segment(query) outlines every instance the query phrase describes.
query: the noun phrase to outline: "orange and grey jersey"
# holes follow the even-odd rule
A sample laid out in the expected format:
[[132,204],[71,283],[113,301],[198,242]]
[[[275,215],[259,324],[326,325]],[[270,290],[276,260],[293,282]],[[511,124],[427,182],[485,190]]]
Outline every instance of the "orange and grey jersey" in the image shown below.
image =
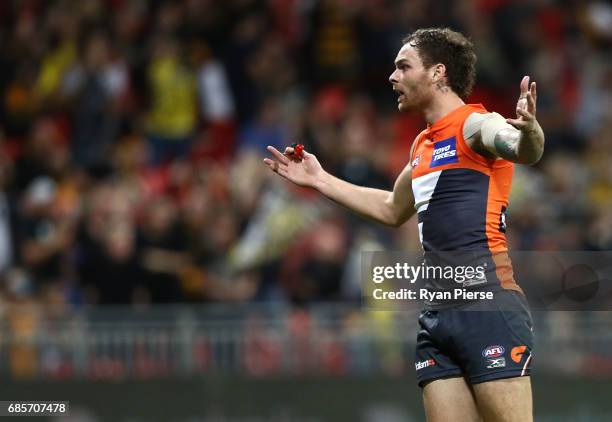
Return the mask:
[[467,104],[456,109],[431,125],[417,136],[411,155],[412,185],[418,217],[419,236],[425,254],[447,251],[451,253],[469,253],[471,257],[488,256],[487,285],[495,285],[520,291],[513,278],[511,266],[507,257],[506,233],[506,212],[513,174],[513,163],[502,159],[489,159],[475,152],[466,144],[463,134],[464,121],[471,114],[488,112],[482,105]]

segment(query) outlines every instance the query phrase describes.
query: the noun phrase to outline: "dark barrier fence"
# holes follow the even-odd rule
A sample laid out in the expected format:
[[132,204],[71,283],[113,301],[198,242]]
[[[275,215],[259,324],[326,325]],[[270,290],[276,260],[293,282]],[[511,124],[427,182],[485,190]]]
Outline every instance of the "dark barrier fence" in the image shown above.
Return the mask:
[[[254,376],[311,375],[326,376],[382,375],[400,377],[414,374],[413,358],[417,326],[415,312],[389,312],[367,311],[356,308],[333,306],[298,310],[251,306],[199,308],[181,307],[153,308],[148,310],[114,309],[60,313],[39,308],[17,308],[6,311],[0,322],[0,377],[18,379],[70,380],[75,379],[102,380],[146,379],[219,375]],[[533,367],[562,374],[612,378],[612,314],[608,312],[534,312],[536,343]]]
[[[2,400],[70,400],[70,418],[46,420],[67,421],[92,421],[138,422],[143,421],[214,422],[349,421],[372,422],[407,422],[424,420],[419,389],[412,374],[400,378],[378,377],[269,377],[262,379],[247,377],[209,377],[194,379],[175,379],[140,381],[100,382],[71,381],[67,382],[9,382],[2,385]],[[599,380],[539,373],[533,378],[536,422],[588,421],[601,422],[612,420],[612,380]]]

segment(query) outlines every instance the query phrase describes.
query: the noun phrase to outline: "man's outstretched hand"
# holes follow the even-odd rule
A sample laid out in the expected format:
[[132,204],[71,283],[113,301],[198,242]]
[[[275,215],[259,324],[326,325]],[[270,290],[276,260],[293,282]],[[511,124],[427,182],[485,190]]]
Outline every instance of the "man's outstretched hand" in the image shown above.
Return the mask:
[[[514,158],[510,161],[531,165],[537,163],[543,155],[545,139],[543,130],[536,118],[536,102],[537,98],[536,83],[534,82],[529,83],[529,76],[525,76],[521,81],[520,86],[520,95],[517,104],[516,111],[517,119],[506,119],[506,122],[521,132],[517,142],[511,141],[512,146],[512,151]],[[505,144],[502,130],[496,135],[495,140],[496,146]],[[513,139],[511,132],[508,139]]]
[[516,108],[517,119],[508,119],[505,121],[523,132],[528,132],[535,129],[536,121],[536,106],[537,96],[536,83],[532,81],[529,85],[530,77],[528,76],[524,76],[520,84],[520,94]]
[[290,147],[285,148],[284,154],[272,146],[268,146],[267,149],[271,153],[273,158],[265,158],[263,161],[271,170],[283,177],[298,185],[308,187],[316,187],[317,180],[323,173],[323,169],[315,156],[304,150],[302,154],[302,159],[298,158],[294,156],[294,149]]

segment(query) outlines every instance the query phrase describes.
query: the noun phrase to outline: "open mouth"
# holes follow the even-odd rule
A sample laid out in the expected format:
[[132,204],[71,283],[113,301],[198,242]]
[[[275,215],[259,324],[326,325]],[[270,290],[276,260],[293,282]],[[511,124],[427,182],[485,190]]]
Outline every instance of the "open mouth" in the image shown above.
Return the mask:
[[393,90],[398,94],[398,98],[397,101],[400,102],[404,99],[405,95],[403,92],[398,89],[394,87]]

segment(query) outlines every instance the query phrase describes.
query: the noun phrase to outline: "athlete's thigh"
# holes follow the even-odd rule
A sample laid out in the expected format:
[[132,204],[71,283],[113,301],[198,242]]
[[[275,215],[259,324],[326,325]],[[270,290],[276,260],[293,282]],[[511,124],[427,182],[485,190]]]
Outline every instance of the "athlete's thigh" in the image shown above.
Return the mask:
[[530,377],[524,376],[478,383],[472,386],[476,400],[477,406],[485,422],[529,422],[533,421],[533,410]]
[[427,422],[477,422],[482,421],[479,415],[472,391],[464,378],[460,376],[438,379],[426,383],[423,388],[423,400]]

